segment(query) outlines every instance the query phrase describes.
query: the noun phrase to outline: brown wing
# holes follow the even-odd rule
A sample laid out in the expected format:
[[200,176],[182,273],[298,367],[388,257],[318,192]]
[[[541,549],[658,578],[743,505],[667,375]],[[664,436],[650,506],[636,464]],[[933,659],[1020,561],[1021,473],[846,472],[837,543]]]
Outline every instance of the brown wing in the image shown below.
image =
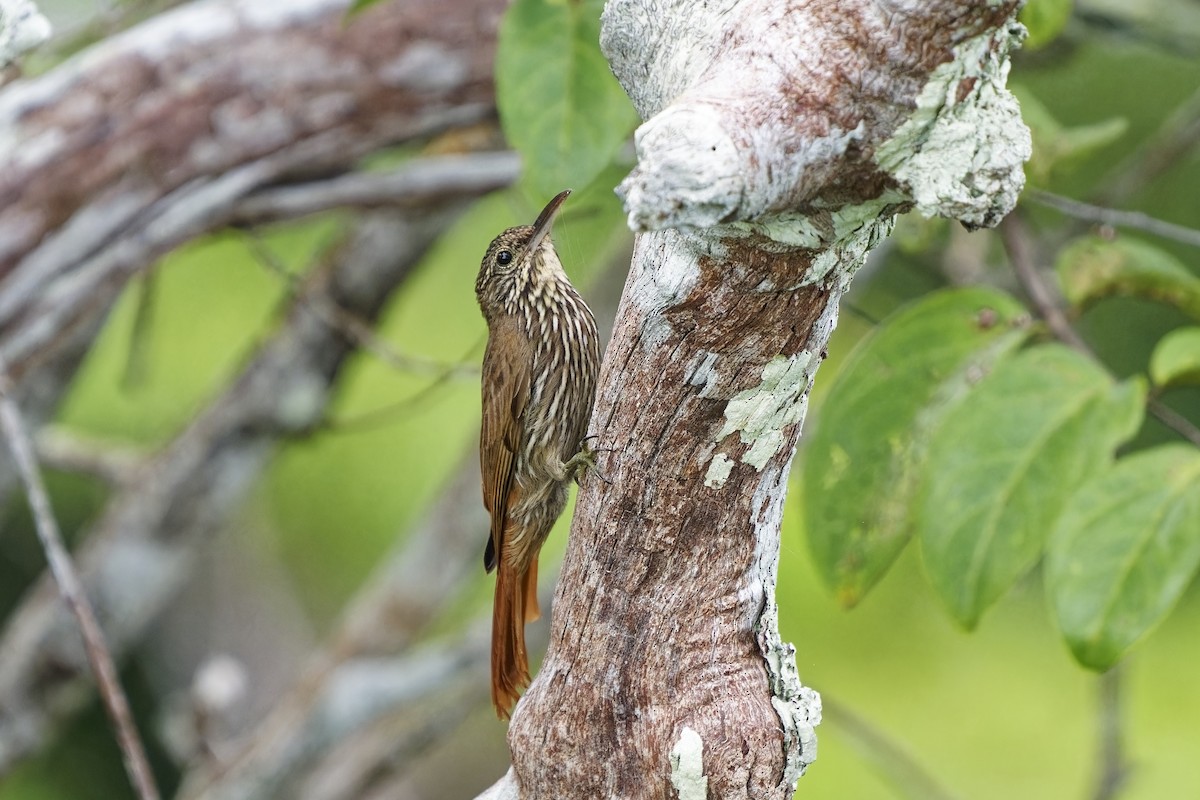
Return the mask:
[[503,534],[511,501],[515,501],[513,480],[516,454],[520,450],[523,436],[522,416],[529,397],[531,376],[530,344],[515,320],[500,320],[490,331],[482,369],[482,424],[480,450],[484,505],[491,516],[491,531],[484,558],[485,567],[489,572],[495,565],[503,544]]

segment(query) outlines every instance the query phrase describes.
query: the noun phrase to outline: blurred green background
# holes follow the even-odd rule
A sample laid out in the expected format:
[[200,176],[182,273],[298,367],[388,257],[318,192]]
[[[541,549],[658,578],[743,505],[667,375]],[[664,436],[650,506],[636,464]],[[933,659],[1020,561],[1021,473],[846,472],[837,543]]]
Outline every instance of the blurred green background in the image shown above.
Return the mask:
[[[1037,575],[1028,578],[969,634],[956,629],[936,604],[913,547],[863,605],[849,613],[836,607],[811,569],[795,491],[785,517],[779,596],[783,637],[796,643],[802,679],[891,738],[957,797],[987,800],[1018,796],[1035,800],[1088,797],[1097,767],[1097,677],[1077,666],[1052,627]],[[471,377],[455,379],[365,427],[326,432],[286,445],[234,524],[240,546],[280,558],[314,628],[321,632],[447,479],[478,435],[478,385]],[[162,261],[153,280],[131,288],[111,317],[61,411],[59,423],[81,433],[147,448],[170,439],[235,373],[251,347],[270,327],[287,291],[281,280],[258,264],[239,235],[225,234],[192,245]],[[1115,164],[1139,148],[1200,85],[1197,53],[1132,30],[1101,34],[1091,26],[1042,51],[1019,56],[1011,76],[1065,125],[1085,125],[1119,117],[1129,122],[1125,135],[1047,182],[1055,192],[1086,198]],[[1193,586],[1173,615],[1131,655],[1124,668],[1124,730],[1134,768],[1121,798],[1139,800],[1200,796],[1200,600]],[[532,218],[537,209],[514,189],[482,200],[446,235],[390,305],[378,332],[399,351],[451,362],[480,360],[485,330],[472,294],[478,259],[496,231]],[[817,380],[810,414],[819,416],[822,392],[854,343],[878,319],[905,302],[945,283],[943,252],[961,234],[936,223],[905,221],[901,235],[909,238],[859,280]],[[54,750],[0,784],[0,800],[82,800],[130,796],[115,747],[98,710],[93,709]],[[611,193],[614,171],[602,186],[573,199],[554,234],[568,271],[589,297],[629,238]],[[818,729],[820,757],[798,787],[800,797],[867,800],[902,797],[875,751],[833,717]],[[1102,304],[1080,323],[1084,332],[1118,373],[1140,370],[1154,341],[1178,321],[1157,306],[1131,301]],[[359,355],[343,375],[331,415],[347,420],[419,394],[431,378],[400,373],[368,355]],[[493,782],[505,769],[504,727],[481,710],[459,738],[472,755],[438,794],[428,778],[429,797],[465,797]],[[1193,153],[1127,205],[1184,225],[1200,226],[1200,162]],[[41,568],[41,556],[22,508],[12,508],[0,546],[0,614],[7,614]],[[296,270],[346,222],[336,214],[315,222],[271,229],[266,244]],[[104,488],[77,476],[51,475],[55,505],[69,536],[103,504]],[[138,710],[148,717],[155,701],[136,663],[125,671]],[[154,292],[153,319],[137,338],[134,323],[141,291]],[[463,619],[487,606],[483,572],[479,591],[458,610]],[[1159,242],[1200,273],[1200,253],[1179,245]],[[1030,209],[1044,232],[1066,224],[1055,212]],[[981,257],[987,263],[996,246],[989,233],[977,233]],[[549,544],[561,554],[566,517]],[[138,359],[137,381],[125,381],[130,357]],[[1005,284],[1002,268],[984,268],[984,273]]]

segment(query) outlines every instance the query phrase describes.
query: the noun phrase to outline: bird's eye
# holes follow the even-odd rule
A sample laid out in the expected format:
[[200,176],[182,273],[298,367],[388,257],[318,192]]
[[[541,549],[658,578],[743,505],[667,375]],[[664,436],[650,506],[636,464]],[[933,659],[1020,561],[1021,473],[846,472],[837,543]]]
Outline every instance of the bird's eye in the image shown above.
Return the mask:
[[497,253],[496,259],[496,263],[502,266],[508,265],[513,259],[512,253],[508,250],[502,250]]

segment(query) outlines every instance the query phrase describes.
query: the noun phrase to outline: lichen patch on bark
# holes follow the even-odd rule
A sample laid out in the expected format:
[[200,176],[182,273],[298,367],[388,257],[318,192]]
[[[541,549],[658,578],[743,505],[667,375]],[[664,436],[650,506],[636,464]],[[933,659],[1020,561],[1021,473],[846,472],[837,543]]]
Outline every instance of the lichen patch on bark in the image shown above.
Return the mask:
[[671,772],[671,782],[678,794],[679,800],[706,800],[708,784],[703,768],[703,741],[699,734],[692,728],[684,726],[670,754]]
[[782,448],[785,442],[784,429],[801,421],[807,406],[807,395],[815,369],[813,354],[803,351],[789,357],[777,356],[762,368],[762,382],[757,386],[740,392],[729,400],[724,411],[725,423],[716,437],[718,442],[734,433],[739,433],[742,442],[750,447],[741,457],[742,462],[761,470],[768,460]]
[[1031,134],[1021,119],[1018,101],[1006,87],[1009,69],[1008,52],[1024,38],[1024,27],[1014,22],[997,31],[988,30],[956,46],[955,58],[936,67],[917,98],[915,111],[876,152],[877,162],[906,186],[921,214],[957,219],[969,227],[993,226],[1013,208],[1024,183],[1023,163],[1031,156]]

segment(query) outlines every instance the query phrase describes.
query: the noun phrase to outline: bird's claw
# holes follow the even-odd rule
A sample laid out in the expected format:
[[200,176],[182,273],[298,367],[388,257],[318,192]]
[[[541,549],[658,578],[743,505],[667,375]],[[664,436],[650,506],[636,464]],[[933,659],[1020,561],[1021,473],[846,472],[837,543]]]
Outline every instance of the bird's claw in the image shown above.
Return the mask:
[[596,462],[596,454],[600,452],[613,452],[614,448],[602,448],[594,449],[588,444],[588,440],[597,438],[597,435],[589,435],[580,442],[580,449],[564,466],[566,470],[573,478],[577,485],[581,485],[582,477],[588,473],[593,473],[608,485],[612,483],[598,468]]

